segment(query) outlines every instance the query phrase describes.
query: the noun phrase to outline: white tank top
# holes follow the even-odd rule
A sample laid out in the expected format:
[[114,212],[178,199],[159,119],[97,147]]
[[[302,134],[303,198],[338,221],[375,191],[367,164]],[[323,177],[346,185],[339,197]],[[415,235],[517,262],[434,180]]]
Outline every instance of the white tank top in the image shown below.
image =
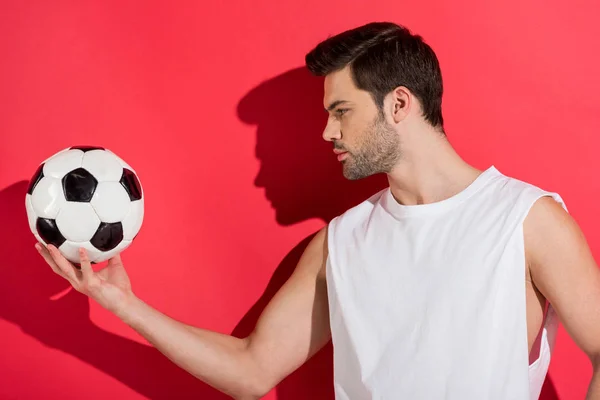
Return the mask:
[[533,185],[504,175],[492,165],[463,191],[443,201],[422,205],[400,205],[387,188],[331,221],[328,236],[327,280],[334,359],[334,388],[336,400],[397,399],[424,400],[515,400],[538,399],[547,372],[557,324],[556,313],[549,307],[530,364],[527,335],[525,281],[525,260],[522,224],[532,204],[542,196],[551,196],[567,209],[559,194],[545,191]]

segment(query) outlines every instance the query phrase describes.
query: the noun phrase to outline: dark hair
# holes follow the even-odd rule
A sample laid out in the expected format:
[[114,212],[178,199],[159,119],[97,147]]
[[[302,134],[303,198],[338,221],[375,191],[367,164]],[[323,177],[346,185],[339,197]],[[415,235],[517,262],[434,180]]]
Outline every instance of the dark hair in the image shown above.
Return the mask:
[[324,76],[344,68],[349,65],[354,83],[359,89],[369,91],[377,105],[382,110],[384,97],[398,86],[403,86],[409,89],[420,101],[425,120],[435,127],[443,128],[443,120],[441,108],[443,89],[441,73],[438,60],[432,48],[424,42],[421,36],[412,34],[407,28],[390,22],[373,22],[338,34],[323,41],[307,54],[305,58],[307,68],[313,75]]

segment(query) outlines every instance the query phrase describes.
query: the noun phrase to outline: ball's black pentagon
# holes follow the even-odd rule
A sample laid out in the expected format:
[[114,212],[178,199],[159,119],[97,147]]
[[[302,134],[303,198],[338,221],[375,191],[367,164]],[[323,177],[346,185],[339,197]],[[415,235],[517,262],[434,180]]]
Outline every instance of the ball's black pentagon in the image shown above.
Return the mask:
[[62,180],[62,184],[65,197],[67,201],[80,202],[90,202],[98,184],[97,179],[89,172],[83,168],[78,168],[73,170],[65,175]]
[[38,166],[38,167],[30,181],[29,184],[28,188],[27,193],[31,195],[33,191],[39,182],[44,176],[43,171],[44,164],[42,164]]
[[59,230],[54,219],[50,219],[38,217],[36,221],[36,229],[39,235],[47,244],[51,244],[59,248],[66,240]]
[[68,149],[73,150],[80,150],[84,152],[95,150],[105,150],[105,148],[97,146],[89,146],[83,145],[81,146],[73,146]]
[[94,235],[90,241],[93,246],[102,251],[108,251],[114,249],[123,239],[123,230],[121,222],[112,223],[108,223],[102,222]]
[[135,173],[127,168],[123,168],[123,173],[120,182],[127,192],[131,201],[141,200],[142,194],[141,186],[137,177]]

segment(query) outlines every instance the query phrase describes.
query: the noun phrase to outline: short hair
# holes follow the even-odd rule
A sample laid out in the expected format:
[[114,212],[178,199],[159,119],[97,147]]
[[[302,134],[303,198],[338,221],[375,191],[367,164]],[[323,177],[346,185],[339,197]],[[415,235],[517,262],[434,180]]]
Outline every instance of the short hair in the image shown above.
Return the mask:
[[369,92],[381,112],[383,105],[384,97],[398,86],[403,86],[409,89],[421,103],[424,119],[437,128],[443,128],[443,120],[441,108],[443,89],[442,77],[438,59],[431,47],[418,35],[412,34],[406,27],[390,22],[373,22],[340,33],[321,42],[305,56],[306,67],[314,76],[324,76],[349,66],[354,83],[360,89]]

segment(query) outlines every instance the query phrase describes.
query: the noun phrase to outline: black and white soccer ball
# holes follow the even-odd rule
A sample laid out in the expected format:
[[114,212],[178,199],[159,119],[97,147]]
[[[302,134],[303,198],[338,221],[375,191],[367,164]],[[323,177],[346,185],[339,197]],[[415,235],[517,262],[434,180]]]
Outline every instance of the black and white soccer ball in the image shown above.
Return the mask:
[[144,196],[142,187],[135,170],[114,153],[102,147],[84,146],[74,146],[60,151],[41,163],[30,182],[26,196],[26,208],[30,229],[38,241],[46,245],[51,244],[57,247],[66,258],[75,264],[79,263],[78,249],[82,246],[86,249],[91,261],[97,263],[108,259],[126,249],[132,242],[141,228],[144,215]]

